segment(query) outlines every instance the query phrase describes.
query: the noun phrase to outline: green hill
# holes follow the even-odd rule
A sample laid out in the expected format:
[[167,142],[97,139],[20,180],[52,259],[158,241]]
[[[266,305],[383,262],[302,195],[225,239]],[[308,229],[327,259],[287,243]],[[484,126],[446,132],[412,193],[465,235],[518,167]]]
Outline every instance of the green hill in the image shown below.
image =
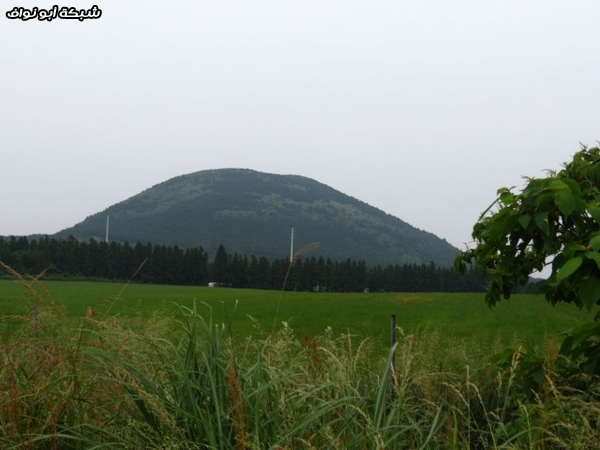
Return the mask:
[[83,222],[57,233],[56,237],[74,236],[82,240],[105,239],[106,215],[110,216],[110,239],[115,241],[146,242],[184,247],[200,246],[213,256],[219,244],[223,244],[228,252],[277,258],[289,255],[290,228],[295,228],[295,249],[313,242],[319,242],[319,248],[310,253],[312,257],[320,255],[337,260],[363,260],[372,265],[376,264],[435,263],[442,266],[450,265],[456,251],[450,244],[430,233],[417,229],[395,217],[309,178],[295,175],[275,175],[244,169],[218,169],[198,172],[173,178],[87,218]]

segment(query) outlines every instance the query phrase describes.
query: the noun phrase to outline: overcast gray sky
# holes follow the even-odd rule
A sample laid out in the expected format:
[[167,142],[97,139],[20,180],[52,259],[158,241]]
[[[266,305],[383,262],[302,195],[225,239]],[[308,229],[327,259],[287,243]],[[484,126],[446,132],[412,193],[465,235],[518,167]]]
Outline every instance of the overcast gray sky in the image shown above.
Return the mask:
[[[544,169],[558,169],[583,144],[595,145],[600,136],[600,42],[598,32],[600,1],[431,0],[427,1],[277,0],[112,1],[59,3],[55,1],[19,2],[1,0],[0,29],[0,235],[51,234],[174,176],[213,168],[248,168],[266,172],[307,176],[364,201],[463,248],[480,213],[493,201],[497,188],[522,184],[521,175],[544,176]],[[96,3],[102,12],[100,19],[47,21],[10,19],[5,14],[16,6],[50,8],[55,4],[87,9]]]

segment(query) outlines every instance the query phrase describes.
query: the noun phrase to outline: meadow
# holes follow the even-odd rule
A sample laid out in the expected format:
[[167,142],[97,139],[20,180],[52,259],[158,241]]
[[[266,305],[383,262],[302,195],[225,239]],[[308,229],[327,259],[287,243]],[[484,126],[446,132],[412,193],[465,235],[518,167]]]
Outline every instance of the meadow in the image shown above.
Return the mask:
[[[28,281],[20,277],[0,280],[0,393],[0,446],[4,448],[273,449],[354,448],[358,449],[469,448],[592,448],[600,442],[596,424],[600,417],[597,389],[588,383],[585,391],[579,390],[557,370],[556,357],[562,334],[592,319],[594,312],[580,311],[570,304],[548,305],[540,295],[516,295],[491,310],[484,303],[483,294],[407,293],[367,293],[351,294],[265,291],[219,288],[62,281]],[[390,315],[397,315],[397,345],[390,352]]]
[[[488,354],[492,351],[521,344],[536,349],[590,319],[593,315],[567,304],[550,305],[539,295],[517,295],[493,308],[486,307],[482,294],[464,293],[352,293],[284,292],[243,289],[113,283],[76,281],[46,281],[32,293],[16,280],[0,280],[0,309],[2,316],[19,316],[27,320],[33,314],[34,306],[40,302],[39,294],[54,303],[65,317],[74,323],[91,312],[96,318],[103,319],[113,316],[129,327],[142,326],[150,319],[178,318],[181,306],[189,308],[195,303],[199,314],[213,319],[214,323],[228,323],[234,337],[241,339],[259,332],[266,333],[279,330],[284,322],[300,336],[319,336],[329,327],[334,334],[350,333],[360,339],[367,338],[380,350],[380,357],[390,346],[390,315],[396,315],[396,324],[407,334],[439,335],[441,345],[461,348],[475,354]],[[18,321],[13,319],[0,326],[18,326]]]

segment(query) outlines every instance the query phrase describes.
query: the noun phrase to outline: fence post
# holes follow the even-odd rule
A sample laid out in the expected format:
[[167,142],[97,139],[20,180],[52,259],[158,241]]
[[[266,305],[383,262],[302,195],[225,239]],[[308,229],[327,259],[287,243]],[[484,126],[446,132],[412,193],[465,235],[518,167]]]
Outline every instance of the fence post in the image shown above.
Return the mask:
[[392,313],[391,318],[390,341],[390,351],[392,351],[391,359],[390,376],[390,400],[394,402],[396,389],[395,388],[395,349],[394,347],[396,343],[396,315]]
[[[394,346],[396,342],[396,315],[392,314],[391,316],[391,320],[390,341],[390,348],[392,349]],[[392,369],[395,365],[395,350],[392,356]]]

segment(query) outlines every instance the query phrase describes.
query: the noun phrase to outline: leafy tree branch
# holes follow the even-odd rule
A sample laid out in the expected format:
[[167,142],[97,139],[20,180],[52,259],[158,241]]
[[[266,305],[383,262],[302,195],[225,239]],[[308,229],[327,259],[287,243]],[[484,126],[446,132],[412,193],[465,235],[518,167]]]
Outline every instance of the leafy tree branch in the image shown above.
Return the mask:
[[531,274],[544,268],[549,260],[552,268],[551,276],[541,286],[547,300],[553,304],[560,302],[570,302],[589,310],[600,301],[600,149],[583,147],[559,172],[548,171],[546,178],[527,178],[526,186],[519,192],[515,192],[515,187],[498,189],[496,200],[486,210],[474,226],[472,234],[476,245],[459,254],[455,260],[455,268],[464,273],[470,265],[482,270],[490,276],[485,300],[491,307],[503,298],[508,299],[516,286],[526,284]]

